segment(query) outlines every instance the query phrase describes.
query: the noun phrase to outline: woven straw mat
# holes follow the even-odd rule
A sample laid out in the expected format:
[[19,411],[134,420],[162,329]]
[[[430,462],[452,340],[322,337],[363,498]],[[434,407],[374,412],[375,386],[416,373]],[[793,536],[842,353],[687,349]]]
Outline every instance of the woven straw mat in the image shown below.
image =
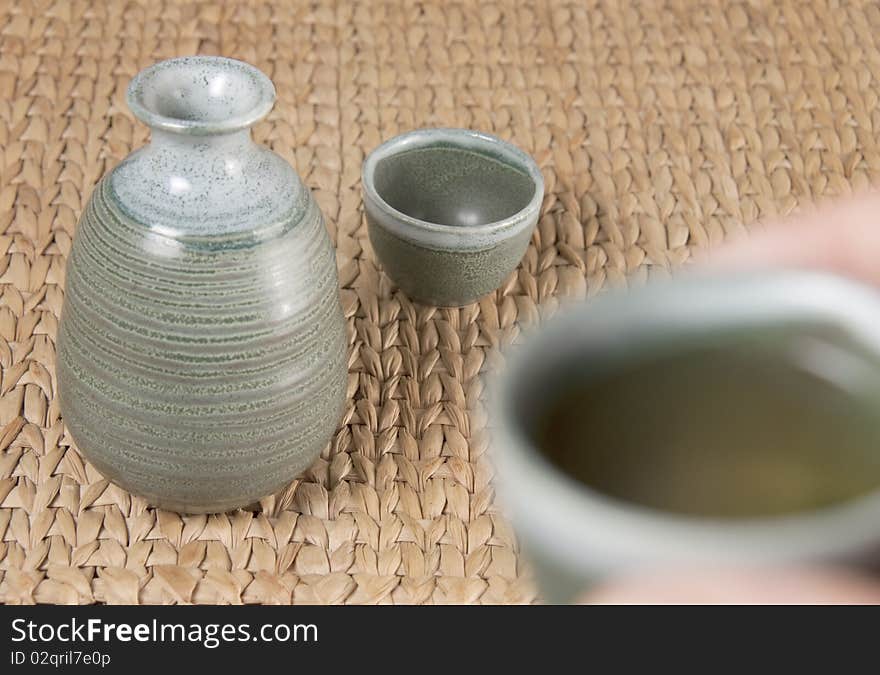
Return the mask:
[[[685,2],[507,1],[466,2],[180,3],[168,1],[0,0],[0,600],[9,603],[529,603],[536,597],[509,525],[494,503],[493,470],[487,455],[483,378],[500,364],[499,348],[556,308],[562,298],[589,297],[607,284],[633,283],[680,265],[698,248],[718,243],[762,217],[786,213],[807,200],[850,192],[880,178],[880,5],[874,2],[724,2],[714,6]],[[331,444],[304,476],[251,510],[208,516],[183,516],[154,509],[111,484],[79,456],[64,428],[55,396],[55,337],[64,294],[64,267],[79,214],[98,179],[149,136],[126,108],[124,90],[136,71],[161,58],[198,53],[227,55],[254,63],[275,81],[279,102],[254,135],[290,161],[314,192],[337,250],[342,302],[350,333],[349,406]],[[520,267],[496,293],[458,310],[414,304],[379,270],[365,232],[359,176],[365,153],[396,133],[424,126],[461,126],[498,134],[534,155],[546,179],[541,221]]]

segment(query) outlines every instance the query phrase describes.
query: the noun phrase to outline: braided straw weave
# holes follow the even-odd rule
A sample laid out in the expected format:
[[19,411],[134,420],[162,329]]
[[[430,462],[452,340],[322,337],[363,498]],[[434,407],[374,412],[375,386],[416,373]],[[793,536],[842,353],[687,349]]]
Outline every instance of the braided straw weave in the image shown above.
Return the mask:
[[[556,307],[560,298],[590,296],[604,285],[664,272],[686,260],[694,248],[718,243],[760,217],[788,212],[805,199],[846,193],[880,179],[880,6],[875,2],[722,2],[710,7],[680,0],[634,2],[486,0],[378,2],[176,3],[169,0],[3,0],[0,4],[0,597],[7,603],[290,603],[532,602],[536,593],[518,559],[513,533],[493,503],[481,375],[498,366],[498,347]],[[124,105],[125,86],[139,69],[160,58],[194,53],[221,54],[249,61],[270,74],[278,90],[278,105],[254,135],[290,161],[315,193],[337,248],[342,298],[350,335],[350,405],[331,445],[307,474],[254,510],[214,516],[184,516],[155,510],[103,479],[72,447],[55,399],[55,335],[64,293],[64,265],[78,217],[98,178],[148,137]],[[521,266],[495,294],[460,310],[414,305],[380,272],[370,249],[362,216],[359,176],[364,153],[396,133],[420,126],[470,126],[510,139],[535,156],[547,179],[543,217]]]

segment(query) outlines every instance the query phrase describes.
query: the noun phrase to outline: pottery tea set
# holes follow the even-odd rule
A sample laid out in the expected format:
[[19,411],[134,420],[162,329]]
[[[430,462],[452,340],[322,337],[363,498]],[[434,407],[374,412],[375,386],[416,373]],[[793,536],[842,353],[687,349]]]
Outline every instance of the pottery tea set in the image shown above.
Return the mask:
[[[562,601],[591,581],[622,568],[690,562],[760,564],[822,559],[862,562],[880,545],[880,453],[872,452],[880,437],[874,413],[880,398],[880,302],[873,291],[836,278],[800,271],[759,275],[685,278],[574,305],[525,337],[493,384],[491,428],[502,497],[549,599]],[[128,89],[129,108],[151,129],[151,140],[100,180],[80,220],[67,268],[66,293],[58,335],[58,391],[64,422],[80,450],[105,476],[154,505],[181,512],[220,512],[243,507],[281,488],[316,459],[336,429],[346,402],[348,346],[332,246],[313,196],[285,160],[251,139],[250,127],[270,113],[276,94],[270,79],[247,63],[219,57],[182,57],[158,63],[136,75]],[[534,230],[543,200],[543,177],[531,157],[507,142],[481,132],[457,129],[423,129],[401,135],[376,148],[363,163],[362,183],[369,238],[383,268],[408,297],[440,307],[465,305],[496,289],[520,262]]]
[[[250,127],[267,115],[276,99],[273,84],[262,72],[243,62],[217,57],[186,57],[161,62],[139,73],[130,84],[127,97],[132,112],[152,129],[150,144],[130,155],[99,183],[80,221],[68,265],[66,297],[58,337],[59,396],[65,422],[82,453],[107,477],[158,506],[182,512],[219,512],[245,506],[283,487],[316,458],[337,427],[346,400],[348,343],[338,292],[334,252],[315,201],[287,162],[251,139]],[[541,172],[527,154],[497,138],[468,130],[432,129],[403,134],[376,149],[364,163],[365,202],[371,240],[387,271],[411,297],[441,305],[464,305],[495,289],[520,261],[536,224],[543,194]]]

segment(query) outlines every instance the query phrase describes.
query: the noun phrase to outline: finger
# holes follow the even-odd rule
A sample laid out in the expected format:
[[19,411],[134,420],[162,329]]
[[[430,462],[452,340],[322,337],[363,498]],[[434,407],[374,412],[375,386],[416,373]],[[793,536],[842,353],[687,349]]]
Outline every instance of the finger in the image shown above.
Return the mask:
[[880,581],[863,573],[846,569],[805,567],[801,568],[781,568],[769,570],[744,569],[680,571],[671,573],[642,575],[619,579],[593,589],[581,598],[581,602],[589,604],[880,604]]
[[851,199],[814,208],[787,219],[761,226],[751,236],[707,252],[698,257],[698,263],[709,265],[715,270],[741,270],[771,268],[808,268],[840,274],[878,285],[880,281],[880,192],[870,192]]

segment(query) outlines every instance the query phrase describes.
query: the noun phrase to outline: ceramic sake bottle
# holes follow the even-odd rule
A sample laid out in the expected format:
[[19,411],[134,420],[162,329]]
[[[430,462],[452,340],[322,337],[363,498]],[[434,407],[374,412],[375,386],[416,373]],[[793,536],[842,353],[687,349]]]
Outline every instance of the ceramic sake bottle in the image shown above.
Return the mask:
[[347,338],[339,297],[334,252],[314,199],[285,160],[251,140],[250,127],[270,112],[276,93],[270,80],[256,68],[238,61],[213,57],[187,57],[161,62],[137,74],[127,92],[131,111],[152,129],[150,144],[129,156],[100,182],[80,219],[67,269],[65,302],[59,327],[57,375],[62,416],[79,449],[105,476],[157,506],[183,512],[218,512],[244,506],[283,487],[316,458],[335,430],[344,408],[347,376]]

